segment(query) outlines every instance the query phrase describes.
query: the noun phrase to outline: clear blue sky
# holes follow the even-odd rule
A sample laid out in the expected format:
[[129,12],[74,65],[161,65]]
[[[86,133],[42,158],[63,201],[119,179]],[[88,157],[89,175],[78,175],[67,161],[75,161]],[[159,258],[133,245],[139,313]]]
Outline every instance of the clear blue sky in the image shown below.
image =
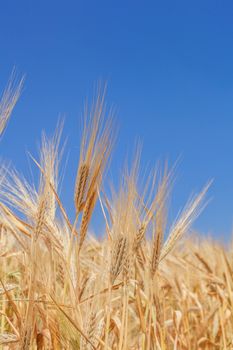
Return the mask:
[[195,226],[205,233],[212,233],[218,237],[230,237],[233,223],[233,2],[224,0],[166,1],[115,1],[107,0],[91,1],[85,0],[65,1],[54,0],[26,1],[2,1],[0,12],[0,89],[2,90],[13,66],[26,75],[24,92],[1,143],[1,154],[4,159],[10,159],[20,171],[25,172],[28,167],[27,150],[36,155],[42,128],[50,134],[56,124],[59,115],[66,115],[66,121],[64,133],[68,138],[67,150],[69,154],[69,162],[66,169],[63,197],[66,204],[71,206],[73,179],[79,148],[79,120],[85,98],[92,95],[94,83],[100,79],[108,81],[108,102],[116,107],[116,116],[119,132],[111,167],[110,178],[118,177],[127,152],[132,152],[137,137],[143,141],[143,167],[148,164],[153,165],[157,159],[169,159],[172,164],[181,154],[182,160],[177,170],[177,178],[171,210],[174,216],[192,191],[198,190],[210,179],[215,178],[208,197],[213,199]]

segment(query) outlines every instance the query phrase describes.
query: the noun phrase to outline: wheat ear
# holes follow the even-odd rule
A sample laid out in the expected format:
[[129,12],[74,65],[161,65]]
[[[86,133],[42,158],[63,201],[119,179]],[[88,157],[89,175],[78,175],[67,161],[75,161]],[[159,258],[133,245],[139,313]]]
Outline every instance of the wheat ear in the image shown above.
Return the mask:
[[82,210],[82,206],[85,194],[87,184],[88,180],[89,173],[89,169],[88,165],[84,163],[84,164],[81,165],[78,171],[75,188],[75,195],[74,199],[76,210],[77,214],[78,213]]

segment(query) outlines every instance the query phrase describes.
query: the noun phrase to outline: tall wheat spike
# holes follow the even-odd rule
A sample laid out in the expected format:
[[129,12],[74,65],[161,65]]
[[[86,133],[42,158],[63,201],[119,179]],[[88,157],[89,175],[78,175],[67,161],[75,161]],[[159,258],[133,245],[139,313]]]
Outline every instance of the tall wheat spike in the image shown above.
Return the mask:
[[112,120],[111,111],[106,120],[106,126],[103,125],[104,117],[106,110],[104,99],[105,99],[105,89],[102,93],[99,89],[96,99],[93,104],[90,112],[90,116],[88,118],[87,111],[84,117],[82,141],[81,145],[78,170],[77,172],[74,196],[74,201],[77,214],[83,209],[88,197],[93,195],[93,191],[100,187],[103,174],[111,149],[113,141],[112,132]]
[[0,101],[0,135],[2,135],[5,129],[12,112],[21,94],[23,86],[24,78],[21,78],[18,83],[16,82],[15,71],[13,71],[10,78],[7,86],[4,92]]

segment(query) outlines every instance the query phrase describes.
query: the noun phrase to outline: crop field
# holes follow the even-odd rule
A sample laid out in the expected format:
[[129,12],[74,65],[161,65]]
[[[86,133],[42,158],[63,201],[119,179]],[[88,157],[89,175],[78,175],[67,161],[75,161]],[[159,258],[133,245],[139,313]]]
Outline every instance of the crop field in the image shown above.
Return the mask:
[[[42,136],[40,157],[31,157],[40,175],[39,185],[29,182],[13,168],[2,163],[0,174],[0,349],[41,349],[69,350],[73,349],[164,350],[233,349],[233,245],[227,246],[191,231],[192,223],[207,205],[209,182],[185,203],[183,209],[170,225],[168,203],[174,181],[175,167],[161,166],[141,177],[140,160],[140,149],[136,150],[133,164],[124,168],[118,188],[112,187],[110,192],[105,190],[109,183],[107,173],[114,144],[114,118],[105,105],[104,92],[100,92],[84,115],[82,124],[83,132],[79,147],[80,154],[74,188],[69,208],[65,208],[60,197],[61,188],[59,182],[63,148],[61,141],[62,125],[58,127],[52,138]],[[21,93],[23,81],[16,84],[12,78],[0,101],[0,133],[6,138],[5,129],[11,113]],[[90,233],[90,223],[97,204],[106,228],[101,237]],[[75,208],[75,218],[70,214],[70,208]]]

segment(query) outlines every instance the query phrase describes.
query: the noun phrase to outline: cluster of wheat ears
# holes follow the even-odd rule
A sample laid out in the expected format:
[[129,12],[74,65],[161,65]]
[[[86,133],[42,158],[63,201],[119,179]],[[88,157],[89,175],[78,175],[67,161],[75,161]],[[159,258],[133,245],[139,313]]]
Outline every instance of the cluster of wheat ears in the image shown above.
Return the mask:
[[[39,160],[33,159],[40,174],[38,189],[9,166],[1,167],[0,180],[0,349],[117,349],[121,350],[132,349],[188,349],[233,349],[233,253],[209,239],[195,237],[180,240],[189,229],[193,221],[204,207],[208,185],[187,203],[172,225],[167,227],[167,203],[173,179],[173,170],[153,171],[143,186],[139,186],[139,160],[138,151],[131,168],[123,172],[118,190],[112,190],[108,197],[102,183],[112,146],[113,128],[111,113],[107,113],[103,94],[99,94],[83,119],[83,131],[73,197],[69,204],[75,208],[75,219],[71,220],[58,194],[59,170],[62,147],[60,148],[61,126],[50,140],[43,135]],[[23,82],[16,84],[11,80],[2,97],[0,104],[0,132],[3,133],[10,115],[20,95]],[[96,203],[100,206],[106,228],[102,238],[87,235],[89,226]]]

